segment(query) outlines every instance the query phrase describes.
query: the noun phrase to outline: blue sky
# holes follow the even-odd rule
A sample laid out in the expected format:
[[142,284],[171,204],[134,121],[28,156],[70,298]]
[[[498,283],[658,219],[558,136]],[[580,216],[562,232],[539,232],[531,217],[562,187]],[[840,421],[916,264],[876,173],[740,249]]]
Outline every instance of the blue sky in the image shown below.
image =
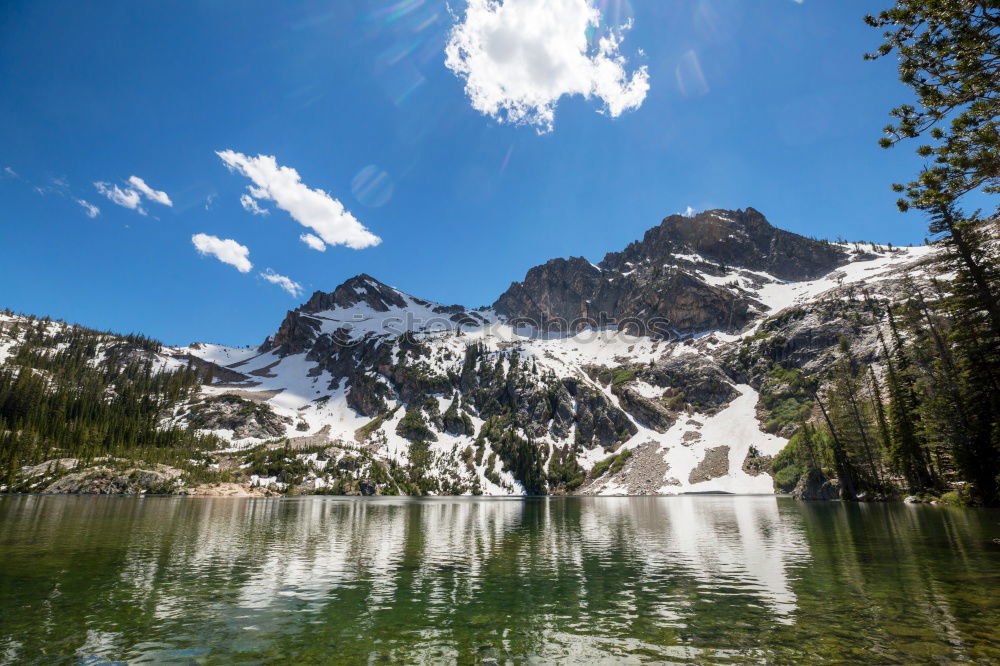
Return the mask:
[[[540,47],[516,15],[483,53],[464,52],[465,71],[445,63],[453,29],[471,42],[491,30],[482,0],[467,14],[466,0],[421,0],[256,3],[252,2],[12,2],[0,6],[0,269],[0,306],[120,331],[139,330],[175,345],[197,340],[254,345],[275,330],[282,317],[317,288],[326,291],[361,271],[421,297],[474,306],[488,304],[530,267],[556,256],[582,255],[595,261],[640,236],[667,215],[691,209],[756,207],[778,226],[811,236],[920,243],[926,231],[920,215],[897,213],[889,183],[907,179],[919,166],[909,146],[884,152],[875,145],[891,107],[909,98],[890,61],[864,62],[861,55],[878,44],[878,34],[864,25],[862,4],[814,0],[553,0],[558,11],[590,6],[601,12],[602,24],[589,29],[585,64],[620,65],[624,78],[595,83],[591,97],[568,93],[556,98],[549,128],[532,94],[556,95],[578,73],[539,62],[537,80],[507,82],[523,96],[497,100],[491,85],[509,75],[487,57],[558,49],[556,37]],[[267,184],[249,204],[269,213],[256,216],[241,205],[259,154],[297,172],[301,183]],[[191,238],[199,235],[247,249],[242,268],[198,252]],[[306,293],[298,299],[260,274],[285,275]],[[295,194],[327,192],[318,209],[296,209]],[[329,240],[321,253],[299,239],[307,233]],[[133,208],[115,204],[94,183],[113,194],[115,186]],[[376,246],[357,240],[366,233],[381,240]],[[612,36],[602,58],[597,39]],[[132,175],[146,183],[150,196],[143,195]],[[100,209],[93,218],[79,199]],[[340,233],[361,250],[339,244]]]

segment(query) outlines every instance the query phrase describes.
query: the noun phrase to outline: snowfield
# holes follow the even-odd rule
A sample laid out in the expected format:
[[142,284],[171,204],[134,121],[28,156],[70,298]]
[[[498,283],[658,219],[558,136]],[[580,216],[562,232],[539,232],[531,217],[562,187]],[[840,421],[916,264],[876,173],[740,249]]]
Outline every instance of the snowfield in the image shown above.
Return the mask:
[[[473,310],[482,321],[475,325],[455,323],[436,305],[396,291],[406,304],[380,313],[363,304],[309,314],[319,320],[322,334],[347,329],[354,340],[380,338],[389,342],[408,330],[432,350],[427,363],[436,373],[460,372],[464,351],[469,344],[482,343],[489,354],[515,349],[522,361],[561,377],[575,377],[604,394],[616,406],[619,400],[608,387],[592,381],[585,367],[654,363],[662,359],[687,355],[711,355],[713,349],[754,333],[763,316],[738,335],[711,330],[695,336],[700,345],[653,339],[611,329],[585,329],[573,334],[542,336],[529,329],[512,327],[490,309]],[[633,420],[638,432],[620,445],[619,451],[654,442],[667,470],[656,491],[664,495],[690,492],[773,493],[772,479],[766,474],[750,475],[742,468],[752,448],[760,456],[775,456],[787,443],[786,439],[762,431],[756,412],[758,393],[747,384],[734,386],[739,395],[716,414],[682,417],[663,434]],[[348,407],[344,382],[337,384],[303,354],[281,357],[273,352],[261,354],[251,349],[206,344],[175,349],[247,374],[246,390],[265,394],[277,392],[265,400],[279,415],[291,418],[285,436],[292,438],[326,433],[331,440],[353,441],[355,431],[371,421]],[[762,272],[736,269],[722,276],[698,273],[707,283],[743,289],[752,294],[767,315],[820,298],[829,291],[845,285],[863,285],[887,279],[933,252],[931,247],[897,248],[863,245],[859,254],[852,245],[844,245],[845,251],[854,252],[856,259],[816,281],[787,282]],[[405,410],[399,409],[379,427],[378,456],[405,464],[410,443],[394,432]],[[704,461],[709,451],[727,446],[724,475],[692,483],[692,472]],[[440,433],[430,450],[445,459],[473,444],[475,437]],[[587,469],[609,455],[601,446],[579,451],[577,460]],[[610,478],[593,485],[591,492],[607,495],[624,494],[628,489]],[[486,479],[485,460],[475,471],[485,494],[506,494],[510,492]],[[662,398],[665,388],[638,381],[633,388],[644,398]],[[493,471],[510,487],[520,488],[498,464]],[[709,263],[696,254],[676,255],[676,259],[697,264]],[[207,394],[223,394],[241,385],[205,387]],[[542,438],[554,450],[572,441],[572,434],[564,441]],[[440,411],[447,409],[451,399],[440,396]],[[301,420],[309,426],[305,431],[294,429]],[[473,417],[477,432],[483,420]]]
[[[816,280],[787,283],[763,272],[735,269],[720,276],[697,268],[692,272],[708,284],[748,292],[760,305],[759,316],[740,332],[704,331],[683,341],[658,340],[612,329],[585,329],[572,334],[542,336],[529,329],[513,327],[491,309],[465,310],[466,317],[451,318],[454,311],[395,290],[405,305],[379,312],[365,303],[307,313],[317,323],[317,335],[335,333],[356,342],[380,341],[399,351],[399,335],[408,332],[431,351],[422,361],[437,375],[460,375],[467,347],[480,343],[491,360],[516,350],[519,359],[542,375],[572,378],[601,393],[611,404],[620,407],[619,397],[607,386],[593,380],[587,368],[647,365],[689,356],[711,358],[716,349],[754,334],[766,316],[818,299],[843,285],[861,286],[900,276],[901,271],[920,272],[919,263],[934,251],[932,247],[896,248],[862,245],[853,261]],[[350,408],[347,380],[334,377],[306,352],[281,356],[276,350],[261,353],[257,348],[197,343],[182,347],[164,347],[153,365],[163,372],[186,366],[189,356],[241,374],[242,380],[229,383],[220,379],[202,389],[202,398],[230,394],[270,407],[277,416],[286,418],[284,438],[348,443],[357,447],[356,432],[373,421]],[[772,479],[766,474],[752,475],[742,468],[752,450],[761,456],[775,456],[788,441],[763,431],[756,410],[759,394],[748,384],[732,384],[737,396],[716,412],[684,414],[662,433],[628,416],[637,432],[614,448],[614,452],[654,448],[663,477],[651,480],[653,491],[662,495],[690,492],[773,493]],[[487,457],[466,467],[457,463],[460,452],[475,444],[475,436],[438,432],[429,449],[438,462],[459,467],[466,480],[477,479],[483,493],[492,495],[519,494],[524,489],[498,462],[487,470]],[[388,405],[399,408],[383,421],[366,444],[379,459],[407,464],[411,443],[395,432],[406,410],[398,395]],[[7,359],[17,340],[18,315],[0,315],[0,365]],[[622,476],[597,479],[586,491],[606,496],[630,492]],[[596,444],[577,452],[577,460],[586,469],[609,457],[609,450]],[[650,402],[663,399],[668,388],[637,379],[630,387]],[[235,438],[233,430],[219,429],[210,432],[228,441],[233,451],[269,441],[262,438]],[[563,439],[533,438],[552,452],[573,444],[574,431]],[[675,259],[699,266],[709,263],[696,254],[676,254]],[[711,468],[725,470],[720,474],[695,472],[713,456]],[[441,414],[452,404],[451,396],[436,395]],[[473,414],[469,415],[478,434],[484,421]],[[274,485],[274,479],[256,478],[255,484]],[[844,244],[843,250],[854,253],[856,246]],[[384,377],[372,375],[393,391]]]

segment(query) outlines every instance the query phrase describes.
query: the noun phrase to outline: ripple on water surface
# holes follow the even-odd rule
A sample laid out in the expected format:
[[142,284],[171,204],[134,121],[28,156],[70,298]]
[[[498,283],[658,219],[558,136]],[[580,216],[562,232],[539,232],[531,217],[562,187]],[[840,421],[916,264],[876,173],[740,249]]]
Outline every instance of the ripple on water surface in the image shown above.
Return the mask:
[[897,505],[802,504],[775,497],[685,496],[657,498],[423,499],[390,498],[212,499],[69,497],[0,497],[0,663],[102,660],[216,663],[283,661],[343,663],[522,661],[723,662],[877,661],[891,663],[1000,661],[1000,528],[1000,512]]

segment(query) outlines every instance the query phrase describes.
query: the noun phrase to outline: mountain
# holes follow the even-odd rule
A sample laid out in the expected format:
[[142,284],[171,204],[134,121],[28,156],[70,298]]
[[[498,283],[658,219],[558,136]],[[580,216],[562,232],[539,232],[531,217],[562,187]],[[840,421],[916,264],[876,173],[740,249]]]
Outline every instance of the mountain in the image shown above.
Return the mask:
[[[668,217],[622,251],[610,253],[596,266],[583,258],[555,259],[529,270],[488,308],[473,309],[421,300],[363,273],[327,292],[319,291],[286,315],[273,334],[254,349],[201,344],[143,352],[157,368],[189,368],[203,378],[200,387],[158,411],[161,427],[216,438],[169,481],[193,493],[210,481],[288,492],[539,494],[543,493],[632,494],[695,492],[773,493],[769,460],[782,450],[811,401],[800,379],[821,376],[833,364],[840,339],[851,339],[862,361],[875,363],[881,356],[869,299],[896,300],[912,281],[926,278],[932,247],[906,248],[816,241],[776,228],[754,209]],[[62,466],[33,459],[11,484],[33,490],[123,487],[106,461],[97,460],[98,475],[66,451]],[[15,363],[29,324],[7,314],[0,340],[0,362]],[[63,325],[48,324],[31,338],[37,347],[54,349]],[[91,344],[92,365],[100,365],[108,347],[122,343],[111,336]],[[71,482],[55,478],[71,469]]]
[[597,266],[580,257],[553,260],[529,270],[523,282],[515,282],[492,306],[500,314],[512,320],[521,319],[534,322],[588,320],[599,323],[602,316],[618,321],[629,319],[647,323],[656,317],[674,331],[739,330],[753,317],[766,311],[766,306],[754,298],[752,291],[726,287],[733,280],[747,282],[746,286],[790,280],[814,279],[849,261],[846,250],[775,228],[755,209],[733,211],[710,210],[691,218],[678,215],[670,216],[622,251],[608,254]]

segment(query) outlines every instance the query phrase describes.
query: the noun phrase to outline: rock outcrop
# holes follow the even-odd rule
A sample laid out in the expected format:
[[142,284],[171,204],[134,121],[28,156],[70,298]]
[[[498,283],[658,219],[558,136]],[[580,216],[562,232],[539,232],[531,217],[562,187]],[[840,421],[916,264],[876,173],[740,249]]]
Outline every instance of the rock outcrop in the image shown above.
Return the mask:
[[841,487],[838,479],[827,479],[819,470],[811,470],[810,474],[802,476],[792,493],[793,498],[806,501],[819,500],[835,500],[842,499]]
[[514,322],[550,332],[576,331],[586,327],[605,327],[611,325],[624,329],[661,337],[669,337],[678,333],[718,329],[738,329],[749,320],[751,301],[732,292],[709,284],[676,266],[644,266],[637,275],[596,267],[581,257],[567,259],[557,259],[529,270],[523,282],[513,283],[493,305],[494,309]]
[[65,475],[46,487],[42,493],[49,494],[105,494],[109,495],[132,494],[170,494],[176,490],[176,481],[181,475],[180,470],[163,465],[121,468],[115,469],[105,466],[98,466]]
[[284,436],[287,426],[293,422],[291,418],[277,415],[268,404],[249,400],[232,393],[209,397],[191,407],[188,422],[195,428],[207,430],[231,430],[235,439],[252,438],[266,439]]
[[689,483],[694,484],[711,480],[726,475],[729,471],[729,462],[728,458],[730,449],[729,445],[722,445],[706,450],[704,457],[698,465],[690,472],[689,479]]
[[226,482],[201,484],[181,489],[176,494],[195,497],[271,497],[279,495],[272,490],[243,483]]
[[806,280],[820,277],[847,261],[847,252],[828,242],[814,240],[775,227],[758,211],[752,208],[742,210],[708,210],[692,217],[672,215],[646,232],[642,240],[630,244],[623,252],[609,254],[601,264],[611,268],[647,261],[670,261],[679,254],[692,254],[723,266],[743,268],[763,272],[783,280]]

